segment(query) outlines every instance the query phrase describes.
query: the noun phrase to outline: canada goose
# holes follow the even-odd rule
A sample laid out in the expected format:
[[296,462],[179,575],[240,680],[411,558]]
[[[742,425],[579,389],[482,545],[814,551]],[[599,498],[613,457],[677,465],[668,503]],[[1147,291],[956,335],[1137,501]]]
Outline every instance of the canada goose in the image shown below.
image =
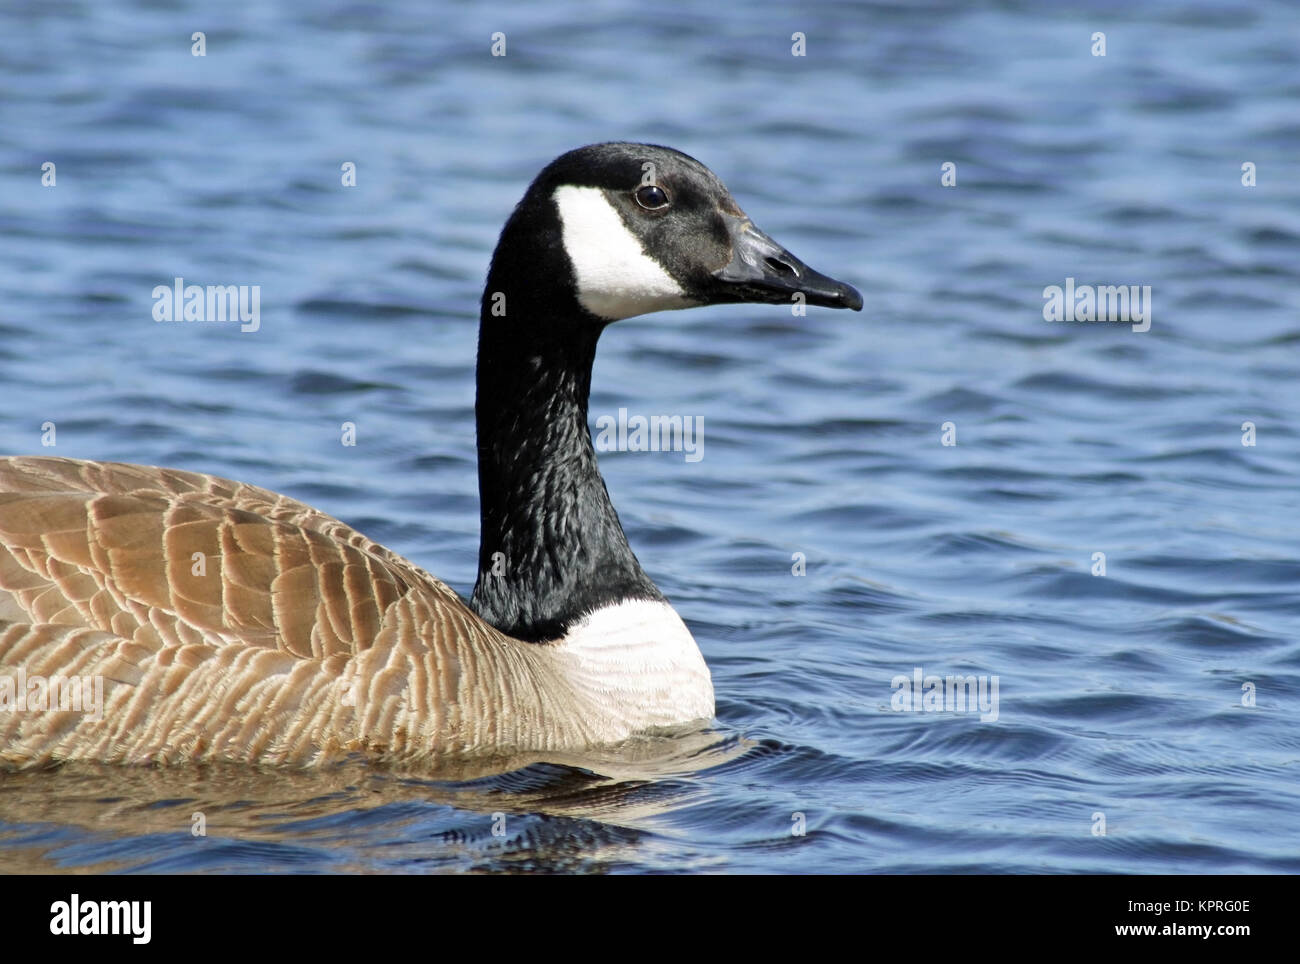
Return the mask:
[[[713,173],[688,155],[660,146],[610,142],[567,152],[542,170],[506,223],[492,260],[481,305],[476,394],[481,531],[477,582],[468,603],[428,573],[328,515],[268,490],[196,473],[135,465],[38,457],[0,458],[0,760],[15,766],[76,759],[139,763],[213,759],[311,765],[352,753],[405,763],[482,754],[571,749],[623,740],[634,733],[713,718],[711,675],[691,634],[634,557],[599,473],[586,417],[591,372],[599,334],[612,321],[656,310],[733,302],[863,307],[857,290],[813,271],[753,225]],[[66,701],[84,683],[83,706]],[[103,705],[90,706],[102,679]]]

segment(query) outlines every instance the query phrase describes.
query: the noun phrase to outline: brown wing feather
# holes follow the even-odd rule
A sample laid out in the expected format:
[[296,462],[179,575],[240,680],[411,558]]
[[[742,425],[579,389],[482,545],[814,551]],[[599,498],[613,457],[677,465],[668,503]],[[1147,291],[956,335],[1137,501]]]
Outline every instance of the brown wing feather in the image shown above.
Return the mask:
[[[547,672],[531,650],[488,627],[446,585],[332,517],[264,489],[194,473],[140,466],[49,458],[0,458],[0,685],[5,674],[101,676],[104,688],[103,720],[54,711],[0,713],[0,760],[21,765],[76,757],[104,760],[168,760],[213,757],[246,760],[314,762],[345,751],[364,750],[399,757],[444,754],[487,742],[514,743],[537,721]],[[531,694],[496,712],[472,712],[516,691]]]

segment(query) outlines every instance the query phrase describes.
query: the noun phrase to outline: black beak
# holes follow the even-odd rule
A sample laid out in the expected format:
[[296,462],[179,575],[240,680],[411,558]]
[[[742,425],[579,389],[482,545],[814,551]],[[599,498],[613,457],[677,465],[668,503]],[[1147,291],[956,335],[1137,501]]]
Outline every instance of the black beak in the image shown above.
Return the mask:
[[753,225],[749,219],[727,216],[727,224],[732,246],[732,258],[728,264],[713,274],[713,278],[722,283],[724,289],[719,300],[780,304],[791,304],[796,293],[802,293],[808,304],[837,308],[849,308],[858,312],[863,306],[862,296],[854,287],[826,276],[810,268]]

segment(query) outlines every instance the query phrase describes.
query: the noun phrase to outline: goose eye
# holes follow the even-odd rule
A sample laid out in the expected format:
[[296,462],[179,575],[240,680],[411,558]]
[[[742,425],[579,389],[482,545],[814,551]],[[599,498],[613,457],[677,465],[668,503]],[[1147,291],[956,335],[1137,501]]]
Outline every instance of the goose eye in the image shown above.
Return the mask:
[[660,187],[656,185],[643,185],[635,192],[634,196],[638,204],[645,209],[650,210],[662,209],[669,205],[669,199],[667,193]]

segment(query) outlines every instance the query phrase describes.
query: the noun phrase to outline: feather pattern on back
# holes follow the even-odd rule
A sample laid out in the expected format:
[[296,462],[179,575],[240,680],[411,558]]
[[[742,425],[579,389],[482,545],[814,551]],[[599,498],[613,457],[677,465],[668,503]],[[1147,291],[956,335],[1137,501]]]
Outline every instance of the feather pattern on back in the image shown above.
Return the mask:
[[482,750],[545,749],[618,739],[630,732],[639,711],[620,721],[614,692],[579,694],[563,679],[556,646],[521,644],[486,624],[445,584],[332,517],[264,489],[192,472],[52,458],[0,458],[0,676],[103,677],[102,720],[74,710],[0,712],[0,761],[23,766],[76,758],[112,762],[166,762],[207,759],[313,764],[353,752],[404,761],[460,755]]

